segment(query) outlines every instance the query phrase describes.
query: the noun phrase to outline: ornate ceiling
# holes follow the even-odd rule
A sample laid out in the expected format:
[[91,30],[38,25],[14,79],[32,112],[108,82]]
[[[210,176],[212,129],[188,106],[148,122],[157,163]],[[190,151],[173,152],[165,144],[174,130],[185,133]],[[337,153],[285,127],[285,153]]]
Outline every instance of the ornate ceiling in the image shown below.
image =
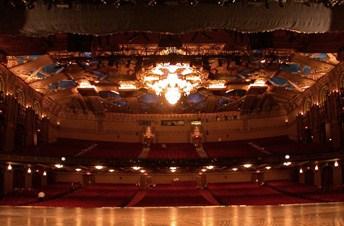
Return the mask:
[[[109,112],[142,113],[186,113],[205,112],[238,111],[243,114],[277,111],[285,112],[290,110],[294,107],[293,98],[311,86],[320,78],[333,69],[337,63],[336,54],[326,53],[302,53],[289,50],[279,50],[225,51],[222,45],[189,46],[187,53],[185,48],[165,48],[134,46],[127,48],[126,52],[50,52],[44,55],[12,56],[7,56],[7,66],[10,70],[38,92],[57,103],[67,112],[84,113],[90,112],[99,115]],[[167,79],[173,73],[172,86],[177,88],[180,92],[180,97],[175,104],[170,104],[163,92],[158,92],[152,83]],[[186,91],[178,85],[192,83],[192,87]],[[169,82],[164,89],[171,87]]]

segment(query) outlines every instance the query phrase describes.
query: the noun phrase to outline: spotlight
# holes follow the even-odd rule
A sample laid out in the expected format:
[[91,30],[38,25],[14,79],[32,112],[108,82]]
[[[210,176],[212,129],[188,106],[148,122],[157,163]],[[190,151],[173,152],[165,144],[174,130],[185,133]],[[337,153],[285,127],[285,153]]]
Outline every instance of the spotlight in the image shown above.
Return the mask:
[[12,169],[12,165],[10,164],[8,164],[7,169],[9,171],[13,170]]

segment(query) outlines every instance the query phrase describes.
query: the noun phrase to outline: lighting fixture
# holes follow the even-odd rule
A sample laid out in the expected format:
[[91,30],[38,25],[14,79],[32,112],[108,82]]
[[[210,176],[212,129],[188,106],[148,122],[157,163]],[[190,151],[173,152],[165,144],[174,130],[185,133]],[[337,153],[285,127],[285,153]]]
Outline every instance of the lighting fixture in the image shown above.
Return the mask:
[[9,171],[13,170],[12,169],[12,165],[10,164],[8,164],[7,169]]
[[206,172],[208,170],[204,168],[200,170],[203,172]]
[[63,166],[62,164],[61,164],[55,164],[54,166],[59,169],[64,167]]
[[63,157],[62,155],[61,160],[62,161],[66,161],[66,157]]
[[339,165],[338,161],[335,161],[334,163],[334,167],[339,167]]
[[101,170],[105,167],[101,165],[97,165],[93,167],[98,170]]
[[214,166],[213,165],[209,165],[205,167],[207,168],[206,169],[210,170],[214,169]]
[[232,171],[238,171],[238,168],[234,167],[236,168],[232,168]]
[[290,155],[286,154],[285,157],[285,159],[290,159]]
[[302,174],[303,173],[303,169],[301,168],[300,167],[299,173]]
[[266,171],[267,170],[270,170],[271,168],[271,166],[265,166]]
[[169,167],[171,173],[172,171],[172,173],[176,172],[177,168],[178,167]]
[[317,171],[319,170],[318,164],[317,166],[316,164],[314,170]]
[[192,90],[196,89],[200,85],[201,79],[201,72],[197,73],[195,69],[190,66],[190,64],[184,63],[173,64],[167,63],[162,63],[157,65],[147,73],[141,76],[141,79],[145,86],[151,89],[158,95],[163,95],[169,104],[174,105],[178,102],[183,95],[189,95]]
[[76,168],[75,171],[78,172],[82,171],[82,169],[80,168]]
[[115,171],[114,169],[109,169],[108,171],[111,173]]
[[289,160],[288,162],[284,162],[283,165],[286,166],[290,166],[292,164]]
[[27,169],[27,173],[30,174],[32,173],[32,171],[30,167]]
[[43,173],[43,176],[47,176],[47,172],[45,170]]
[[142,170],[141,168],[140,173],[145,173],[147,171],[143,169]]
[[252,167],[252,164],[248,163],[244,164],[243,165],[244,168],[248,168]]
[[136,171],[140,170],[142,168],[138,166],[133,166],[132,169]]

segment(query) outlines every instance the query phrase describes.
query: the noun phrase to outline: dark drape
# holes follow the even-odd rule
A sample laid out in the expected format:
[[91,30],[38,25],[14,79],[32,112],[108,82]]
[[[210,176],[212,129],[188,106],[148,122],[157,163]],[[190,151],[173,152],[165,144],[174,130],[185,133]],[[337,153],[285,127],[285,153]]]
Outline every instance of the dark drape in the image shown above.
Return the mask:
[[221,7],[214,4],[200,4],[195,7],[187,6],[160,6],[154,7],[125,5],[118,8],[107,6],[83,5],[74,6],[69,9],[65,9],[53,7],[48,10],[45,5],[37,5],[33,10],[18,10],[0,9],[0,33],[19,33],[34,36],[45,36],[58,33],[93,34],[103,35],[129,31],[179,33],[213,29],[217,29],[234,30],[244,32],[252,32],[271,31],[281,29],[307,33],[320,33],[332,31],[344,31],[344,11],[342,7],[333,9],[328,8],[321,4],[313,4],[309,6],[304,4],[290,3],[282,7],[275,3],[271,3],[268,9],[259,3],[246,5],[237,4]]

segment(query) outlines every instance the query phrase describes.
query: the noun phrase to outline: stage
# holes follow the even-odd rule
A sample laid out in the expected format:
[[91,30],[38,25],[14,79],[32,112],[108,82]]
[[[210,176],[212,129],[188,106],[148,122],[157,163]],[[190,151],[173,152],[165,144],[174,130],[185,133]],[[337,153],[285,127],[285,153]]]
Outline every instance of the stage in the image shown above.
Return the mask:
[[10,207],[8,206],[0,207],[0,226],[69,226],[73,225],[78,226],[108,226],[112,225],[121,226],[139,226],[143,225],[152,226],[164,226],[168,225],[172,226],[187,225],[218,226],[246,226],[250,225],[255,226],[309,226],[323,225],[330,226],[337,226],[344,225],[344,203],[331,203],[327,204],[312,204],[296,205],[274,206],[240,206],[218,207],[202,207],[160,208],[61,208],[39,207]]

